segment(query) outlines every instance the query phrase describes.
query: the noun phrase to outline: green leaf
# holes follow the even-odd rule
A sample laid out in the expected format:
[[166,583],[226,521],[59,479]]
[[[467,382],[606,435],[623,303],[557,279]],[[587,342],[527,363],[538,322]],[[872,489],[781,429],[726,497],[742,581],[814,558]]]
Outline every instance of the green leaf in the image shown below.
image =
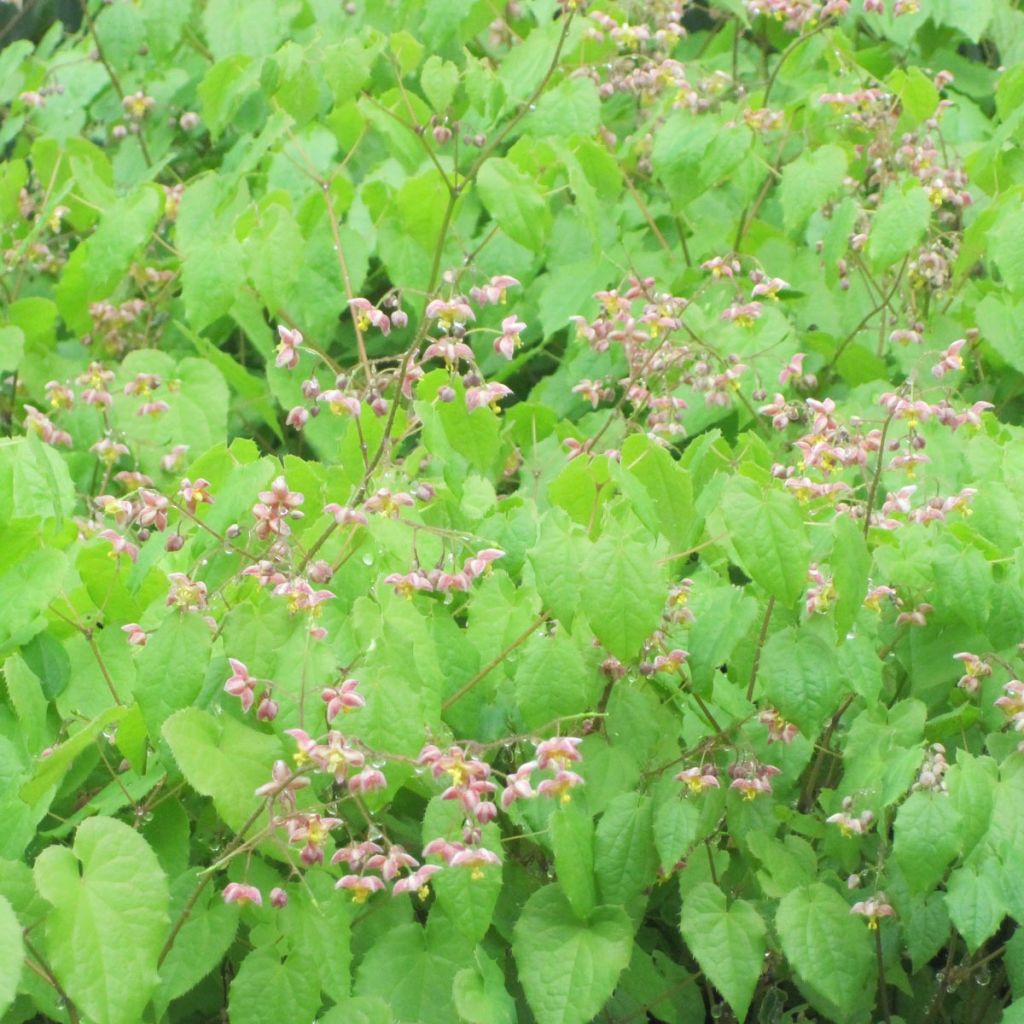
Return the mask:
[[961,850],[959,834],[959,815],[945,794],[923,790],[911,794],[898,810],[894,822],[893,858],[907,877],[909,886],[918,893],[927,892],[939,882],[948,866]]
[[835,614],[836,631],[839,636],[846,636],[861,609],[866,592],[871,560],[862,531],[850,517],[840,516],[833,523],[833,546],[830,558],[833,581],[836,589]]
[[989,860],[980,866],[966,865],[955,871],[948,881],[945,899],[952,922],[967,944],[969,950],[973,953],[990,937],[997,931],[1006,913],[999,876],[1000,868],[994,860]]
[[600,819],[595,833],[594,864],[600,896],[603,902],[627,906],[633,904],[645,889],[654,882],[657,866],[657,854],[654,846],[652,801],[650,797],[633,792],[620,795],[610,802]]
[[931,206],[924,188],[917,181],[908,181],[900,188],[892,188],[882,202],[873,218],[867,245],[867,255],[874,268],[881,270],[893,268],[917,246],[925,235],[931,216]]
[[585,922],[576,917],[559,887],[548,885],[534,892],[525,905],[514,929],[512,948],[519,971],[519,979],[538,1024],[586,1024],[594,1018],[613,991],[619,976],[629,963],[633,942],[633,929],[625,912],[619,907],[598,907]]
[[600,123],[600,100],[595,83],[589,77],[573,77],[562,80],[556,87],[545,90],[534,109],[524,121],[524,131],[528,134],[540,137],[553,136],[564,138],[574,135],[593,135]]
[[481,167],[476,180],[477,191],[484,206],[508,237],[535,253],[539,253],[543,247],[552,223],[549,207],[531,179],[509,160],[501,158],[492,158]]
[[779,192],[786,229],[792,233],[802,229],[813,212],[819,209],[842,184],[847,170],[847,156],[842,148],[834,144],[826,144],[815,148],[809,148],[784,168],[779,188]]
[[5,897],[0,894],[0,1015],[4,1014],[14,1000],[17,992],[22,969],[23,947],[21,926],[11,905]]
[[757,618],[758,608],[756,600],[742,589],[726,584],[707,589],[701,582],[688,603],[695,620],[691,627],[687,649],[690,655],[688,665],[695,688],[705,697],[710,694],[713,679],[720,666],[727,663],[738,643],[746,635]]
[[95,1024],[137,1024],[158,981],[157,961],[168,923],[168,895],[166,878],[151,848],[137,832],[115,819],[98,817],[86,820],[77,831],[73,848],[50,846],[39,855],[34,867],[37,889],[53,908],[46,921],[46,947],[49,964],[72,1000]]
[[675,779],[671,779],[671,785],[658,786],[653,813],[653,836],[662,871],[667,875],[683,857],[693,842],[698,838],[701,818],[701,810],[696,801],[686,798],[683,787]]
[[394,1024],[450,1024],[455,1016],[453,1001],[453,982],[458,971],[465,966],[469,950],[464,940],[454,941],[415,923],[394,928],[378,937],[360,964],[357,973],[355,988],[357,996],[380,997],[389,1004]]
[[767,699],[777,708],[784,718],[795,723],[808,738],[814,740],[823,725],[825,718],[836,710],[845,688],[837,660],[835,647],[806,625],[800,628],[788,627],[772,635],[762,651],[759,674]]
[[667,589],[663,567],[657,564],[655,553],[648,545],[624,537],[618,529],[607,529],[593,547],[588,563],[580,567],[583,580],[583,607],[593,632],[609,652],[623,662],[636,658],[642,644],[658,626],[666,598]]
[[593,911],[596,900],[594,872],[594,829],[591,817],[575,801],[555,807],[549,820],[549,825],[554,856],[556,876],[566,899],[578,917],[584,919]]
[[185,708],[172,715],[164,724],[162,732],[182,773],[194,790],[212,798],[219,814],[232,829],[237,830],[261,802],[254,794],[255,789],[268,781],[274,760],[282,756],[281,744],[277,738],[256,731],[225,715],[216,717],[198,708]]
[[782,950],[796,974],[800,989],[815,1008],[839,1024],[850,1024],[861,1019],[874,1000],[875,957],[867,927],[863,921],[851,915],[849,906],[837,892],[823,883],[816,882],[790,892],[780,901],[775,920]]
[[584,553],[589,547],[581,528],[575,525],[563,509],[554,508],[547,511],[539,520],[539,534],[536,544],[526,553],[534,573],[535,584],[546,609],[567,628],[571,628],[581,601],[581,583],[579,569]]
[[141,708],[149,734],[154,739],[158,738],[164,723],[177,709],[193,705],[201,692],[211,652],[212,639],[209,627],[200,615],[178,612],[168,616],[157,631],[151,635],[136,662],[138,671],[134,694]]
[[538,728],[552,722],[558,718],[581,713],[593,708],[599,700],[604,684],[599,674],[586,664],[577,644],[563,629],[551,635],[540,633],[529,641],[516,668],[515,677],[516,696],[523,716],[523,727],[527,730]]
[[995,227],[988,235],[988,254],[998,267],[999,273],[1008,291],[1016,297],[1024,293],[1024,211],[1019,209],[1019,195],[1013,205],[1002,213]]
[[686,943],[707,977],[723,996],[740,1020],[745,1018],[764,964],[766,925],[751,903],[736,899],[729,907],[725,895],[716,884],[703,883],[684,894],[680,927]]
[[321,1005],[321,1000],[316,965],[311,958],[296,953],[282,959],[274,948],[257,948],[247,955],[231,983],[228,1010],[232,1024],[277,1024],[289,1020],[313,1020]]
[[71,330],[83,334],[88,333],[93,324],[89,311],[90,304],[110,297],[127,273],[138,253],[148,241],[164,209],[163,193],[156,186],[147,185],[120,201],[115,209],[105,215],[94,233],[73,251],[65,266],[55,292],[57,304],[63,319]]
[[420,85],[426,97],[436,113],[444,114],[452,102],[459,80],[459,71],[456,65],[449,61],[444,60],[436,54],[432,54],[423,65],[420,76]]
[[672,546],[672,553],[680,553],[691,544],[696,532],[692,485],[689,473],[669,452],[643,434],[634,434],[624,442],[621,453],[621,465],[627,473],[641,484],[653,507],[656,522],[650,527],[661,533]]
[[459,971],[455,976],[453,984],[453,996],[455,1007],[461,1019],[469,1024],[516,1024],[516,1004],[506,990],[504,977],[499,967],[478,949],[474,955],[475,965]]
[[244,250],[237,240],[229,236],[201,240],[190,245],[182,260],[182,292],[188,321],[195,331],[201,331],[215,320],[229,312],[234,304],[238,292],[244,287],[246,279]]
[[738,477],[731,479],[722,497],[722,508],[732,544],[742,568],[747,574],[785,607],[792,607],[804,591],[810,550],[807,534],[796,500],[787,494],[774,489],[762,490],[750,480]]
[[47,758],[41,760],[33,775],[24,784],[19,791],[22,799],[29,805],[33,805],[53,786],[57,785],[66,774],[76,758],[93,744],[96,739],[107,726],[121,720],[128,712],[128,708],[121,706],[109,708],[86,725],[53,750]]
[[16,562],[0,576],[0,606],[5,610],[0,620],[0,652],[5,652],[13,646],[27,643],[47,626],[42,614],[61,591],[67,566],[64,554],[59,550],[48,548],[31,552]]
[[[215,887],[207,886],[195,905],[191,909],[159,970],[161,980],[154,997],[154,1003],[164,1006],[190,990],[212,971],[225,955],[235,938],[239,915],[237,906],[226,904]],[[172,887],[172,912],[176,918],[192,895],[199,880],[197,870],[190,870],[176,879]]]
[[12,371],[18,368],[24,353],[24,334],[21,328],[12,325],[0,327],[0,370]]

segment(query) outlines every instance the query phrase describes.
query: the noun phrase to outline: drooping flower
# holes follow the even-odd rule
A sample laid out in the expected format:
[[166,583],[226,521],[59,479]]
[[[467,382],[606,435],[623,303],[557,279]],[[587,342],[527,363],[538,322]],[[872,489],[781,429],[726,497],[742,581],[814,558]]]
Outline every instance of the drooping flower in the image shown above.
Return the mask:
[[233,882],[228,884],[223,891],[223,899],[225,903],[251,904],[262,907],[262,894],[257,887],[246,884]]
[[302,345],[304,339],[302,333],[296,329],[291,329],[283,325],[278,325],[279,343],[276,350],[275,367],[293,369],[298,365],[299,359],[298,347]]

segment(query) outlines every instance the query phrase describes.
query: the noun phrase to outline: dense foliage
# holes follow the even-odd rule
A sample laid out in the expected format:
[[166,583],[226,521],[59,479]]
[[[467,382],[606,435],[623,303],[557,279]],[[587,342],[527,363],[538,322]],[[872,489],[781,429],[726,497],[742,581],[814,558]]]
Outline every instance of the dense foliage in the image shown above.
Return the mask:
[[88,4],[82,23],[1,50],[0,325],[0,1014],[4,1021],[439,1024],[752,1021],[1024,1022],[1024,755],[1024,560],[1024,205],[1024,15],[1011,0],[517,0],[112,0]]

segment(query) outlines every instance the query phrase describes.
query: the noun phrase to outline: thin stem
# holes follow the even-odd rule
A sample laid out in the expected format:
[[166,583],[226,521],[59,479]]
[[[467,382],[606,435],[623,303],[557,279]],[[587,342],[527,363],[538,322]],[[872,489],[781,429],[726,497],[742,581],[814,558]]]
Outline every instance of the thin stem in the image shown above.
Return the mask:
[[795,39],[782,53],[778,61],[773,68],[766,85],[762,106],[767,107],[771,92],[775,84],[782,67],[792,54],[804,43],[831,26],[831,20],[825,19],[809,32]]
[[525,631],[496,656],[455,693],[442,703],[442,712],[446,711],[470,692],[500,664],[532,636],[535,631],[548,619],[548,614],[544,613],[536,618]]
[[69,1018],[70,1024],[80,1024],[80,1018],[77,1008],[57,979],[54,973],[45,960],[30,940],[27,929],[22,932],[22,940],[24,945],[36,962],[34,963],[26,958],[25,962],[36,974],[53,987],[59,998],[64,1002]]
[[881,931],[876,922],[875,935],[875,946],[878,975],[879,997],[881,1009],[885,1024],[891,1024],[891,1018],[889,1006],[887,987],[885,979],[883,954],[881,936]]
[[872,514],[882,471],[883,463],[886,447],[886,440],[889,428],[895,416],[896,408],[895,405],[884,422],[881,434],[877,461],[867,499],[864,521],[864,533],[865,539],[869,536]]
[[800,808],[806,813],[809,809],[816,790],[825,756],[829,751],[829,743],[842,717],[856,699],[857,694],[850,694],[835,713],[829,723],[822,738],[815,761],[808,776],[800,801]]
[[123,706],[123,702],[119,696],[101,653],[95,641],[92,629],[87,627],[78,627],[82,633],[99,666],[100,671],[116,705]]
[[765,643],[770,621],[775,605],[775,597],[771,596],[768,601],[762,623],[754,653],[753,661],[746,696],[748,702],[752,702],[762,650]]

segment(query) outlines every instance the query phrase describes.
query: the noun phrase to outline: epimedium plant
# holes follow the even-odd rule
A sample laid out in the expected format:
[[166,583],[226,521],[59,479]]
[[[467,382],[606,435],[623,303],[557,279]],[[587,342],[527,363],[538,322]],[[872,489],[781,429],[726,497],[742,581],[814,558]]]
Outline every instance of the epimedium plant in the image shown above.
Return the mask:
[[1017,149],[1024,101],[1024,15],[1008,0],[715,0],[711,3],[429,0],[369,4],[116,1],[84,5],[82,23],[0,51],[2,308],[0,716],[0,1009],[6,1022],[447,1022],[991,1021],[1024,1019],[1022,776],[1021,372],[1022,220]]

